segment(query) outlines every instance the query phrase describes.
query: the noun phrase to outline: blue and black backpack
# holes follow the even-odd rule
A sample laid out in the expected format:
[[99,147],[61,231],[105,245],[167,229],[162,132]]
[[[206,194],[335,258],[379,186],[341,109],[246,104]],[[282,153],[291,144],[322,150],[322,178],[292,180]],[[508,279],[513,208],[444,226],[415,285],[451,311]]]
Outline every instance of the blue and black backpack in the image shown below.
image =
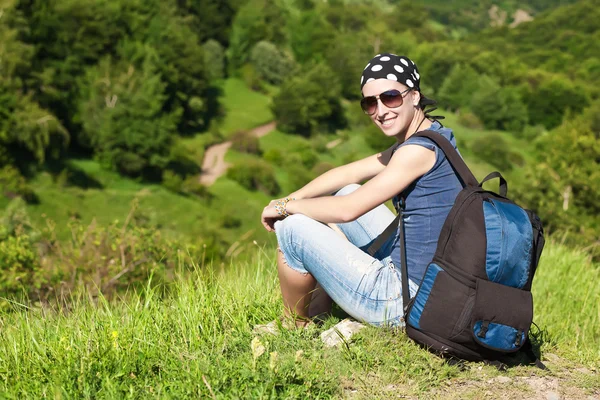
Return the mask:
[[[399,226],[401,238],[401,267],[405,313],[406,333],[416,342],[441,355],[472,361],[498,361],[502,363],[513,353],[524,352],[540,367],[544,367],[534,355],[528,337],[533,317],[532,282],[544,244],[543,229],[540,219],[532,212],[522,208],[507,198],[507,182],[498,172],[490,173],[480,184],[460,156],[447,139],[433,131],[425,131],[413,135],[430,139],[442,149],[461,181],[464,188],[458,195],[441,231],[434,257],[428,266],[416,296],[409,300],[403,221],[400,209],[393,230]],[[499,194],[483,189],[483,183],[494,178],[500,179]]]

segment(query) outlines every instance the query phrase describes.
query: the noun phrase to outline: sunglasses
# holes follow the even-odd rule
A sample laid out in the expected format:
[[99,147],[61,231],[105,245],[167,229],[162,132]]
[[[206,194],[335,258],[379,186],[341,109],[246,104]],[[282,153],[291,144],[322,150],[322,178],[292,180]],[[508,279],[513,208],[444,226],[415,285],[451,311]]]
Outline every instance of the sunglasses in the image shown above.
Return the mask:
[[403,103],[403,94],[408,92],[411,90],[410,88],[402,92],[394,89],[386,91],[377,96],[373,96],[363,97],[360,102],[362,110],[369,115],[373,115],[377,110],[377,104],[378,98],[387,108],[395,108],[400,107]]

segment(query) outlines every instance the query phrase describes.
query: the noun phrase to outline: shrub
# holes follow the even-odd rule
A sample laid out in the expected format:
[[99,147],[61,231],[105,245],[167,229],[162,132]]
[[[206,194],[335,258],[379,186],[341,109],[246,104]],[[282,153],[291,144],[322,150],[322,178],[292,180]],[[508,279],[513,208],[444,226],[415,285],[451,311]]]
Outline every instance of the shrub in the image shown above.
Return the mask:
[[266,41],[259,41],[252,49],[250,56],[250,61],[259,77],[273,84],[278,85],[294,72],[296,65],[291,55],[278,49],[274,44]]
[[499,129],[520,132],[528,122],[528,113],[527,108],[523,102],[517,89],[513,87],[500,87],[498,83],[492,79],[486,76],[482,76],[479,80],[479,87],[473,96],[472,103],[472,110],[481,120],[487,129]]
[[179,175],[174,172],[170,170],[164,170],[162,176],[162,185],[169,190],[175,193],[179,193],[182,191],[182,187],[183,179]]
[[2,195],[10,198],[21,197],[29,203],[35,203],[38,201],[38,197],[18,170],[17,168],[7,165],[0,169],[0,190]]
[[206,78],[210,81],[221,79],[224,77],[225,69],[225,55],[223,46],[216,40],[211,39],[203,44],[204,56],[204,66]]
[[319,159],[315,152],[310,145],[306,144],[299,144],[292,148],[286,155],[286,163],[291,164],[303,165],[306,169],[311,169]]
[[266,151],[263,155],[263,159],[268,162],[279,166],[283,164],[283,162],[284,158],[282,153],[279,149],[275,148],[273,148]]
[[265,91],[259,75],[256,71],[255,67],[250,64],[244,64],[240,69],[240,74],[242,79],[249,88],[255,91]]
[[468,128],[475,129],[484,129],[484,125],[480,119],[476,115],[471,112],[467,110],[461,110],[458,115],[458,123]]
[[301,134],[307,136],[319,130],[332,130],[345,127],[346,121],[340,100],[341,90],[336,74],[327,66],[323,64],[315,64],[298,75],[292,77],[283,83],[279,92],[273,99],[273,111],[278,122],[278,128],[285,132]]
[[319,176],[335,167],[336,166],[331,163],[327,162],[319,162],[314,166],[312,170],[312,174],[315,176]]
[[391,146],[395,142],[394,138],[387,137],[377,126],[372,123],[370,125],[362,129],[361,132],[367,144],[371,148],[376,151],[383,151]]
[[239,183],[240,185],[249,190],[260,190],[269,195],[275,195],[280,192],[280,188],[274,175],[273,167],[263,160],[248,160],[234,165],[227,171],[227,177]]
[[471,150],[475,156],[501,170],[502,171],[510,171],[516,166],[522,166],[524,161],[521,155],[512,151],[507,143],[501,135],[497,134],[489,134],[475,139],[471,145]]
[[232,144],[231,148],[237,151],[246,153],[251,154],[260,155],[261,153],[259,138],[250,132],[244,132],[240,131],[240,132],[235,133],[231,139]]
[[[22,199],[16,198],[9,203],[0,220],[0,296],[8,298],[20,297],[20,294],[27,295],[28,291],[41,285],[40,262],[35,242],[39,237],[39,233],[32,226],[27,213],[25,203]],[[7,305],[4,301],[0,304]]]

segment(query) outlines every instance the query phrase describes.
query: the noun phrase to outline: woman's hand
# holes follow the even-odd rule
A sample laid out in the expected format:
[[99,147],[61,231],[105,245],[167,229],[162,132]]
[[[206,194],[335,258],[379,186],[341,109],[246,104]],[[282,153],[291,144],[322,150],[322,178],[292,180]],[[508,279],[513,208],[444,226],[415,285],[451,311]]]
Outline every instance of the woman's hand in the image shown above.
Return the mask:
[[275,230],[274,225],[276,221],[284,219],[283,218],[274,207],[276,200],[272,200],[269,205],[264,208],[261,217],[261,221],[266,230],[270,232],[274,232]]

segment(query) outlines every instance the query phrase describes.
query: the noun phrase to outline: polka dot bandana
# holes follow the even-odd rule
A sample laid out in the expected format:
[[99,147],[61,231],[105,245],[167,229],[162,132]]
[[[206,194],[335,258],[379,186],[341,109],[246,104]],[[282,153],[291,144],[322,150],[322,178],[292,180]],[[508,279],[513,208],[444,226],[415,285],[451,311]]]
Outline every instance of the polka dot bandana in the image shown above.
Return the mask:
[[417,67],[413,61],[404,56],[399,56],[389,53],[382,53],[374,57],[365,67],[361,77],[361,91],[365,84],[373,80],[380,79],[385,79],[397,81],[412,89],[420,90],[420,76]]

